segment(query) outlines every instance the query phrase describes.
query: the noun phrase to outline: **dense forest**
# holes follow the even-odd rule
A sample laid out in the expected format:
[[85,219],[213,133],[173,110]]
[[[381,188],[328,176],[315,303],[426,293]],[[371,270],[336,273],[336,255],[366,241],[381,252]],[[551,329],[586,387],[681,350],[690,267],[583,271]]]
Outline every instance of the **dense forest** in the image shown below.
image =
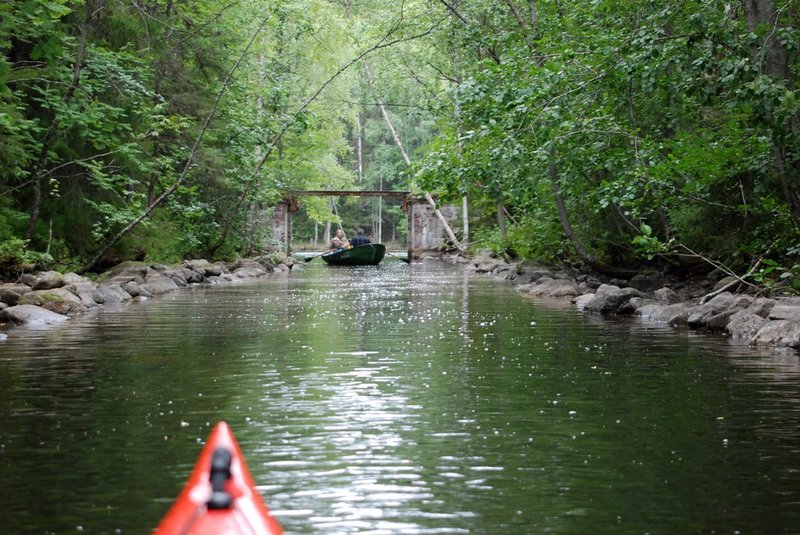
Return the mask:
[[[0,267],[6,276],[29,266],[89,271],[123,259],[166,261],[192,257],[232,257],[251,254],[273,242],[261,222],[264,211],[288,191],[303,189],[411,189],[466,208],[468,218],[453,229],[463,245],[544,261],[586,265],[613,275],[645,268],[722,267],[763,284],[800,288],[800,176],[796,84],[800,46],[800,4],[791,0],[16,0],[0,4]],[[404,219],[399,207],[341,201],[338,209],[326,198],[304,198],[295,231],[309,238],[330,222],[365,226],[384,239],[401,239]]]

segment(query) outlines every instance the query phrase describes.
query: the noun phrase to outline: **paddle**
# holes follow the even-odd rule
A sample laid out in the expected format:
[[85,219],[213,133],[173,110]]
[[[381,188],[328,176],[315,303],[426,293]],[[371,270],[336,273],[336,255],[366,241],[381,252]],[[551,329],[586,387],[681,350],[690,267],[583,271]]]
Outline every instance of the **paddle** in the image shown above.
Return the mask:
[[304,262],[309,262],[314,259],[319,257],[327,253],[328,251],[321,253],[316,255],[304,258]]
[[387,251],[386,250],[385,254],[392,257],[396,258],[408,264],[412,263],[411,262],[411,260],[407,258],[402,257],[391,253]]

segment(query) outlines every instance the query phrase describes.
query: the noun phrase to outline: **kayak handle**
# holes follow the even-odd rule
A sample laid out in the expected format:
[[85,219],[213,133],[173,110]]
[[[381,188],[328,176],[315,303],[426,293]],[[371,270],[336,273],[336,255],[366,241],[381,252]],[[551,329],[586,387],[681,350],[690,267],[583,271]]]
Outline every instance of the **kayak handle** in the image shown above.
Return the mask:
[[226,449],[221,447],[214,450],[211,461],[210,480],[212,487],[212,493],[210,498],[207,503],[207,507],[212,510],[227,509],[231,507],[233,500],[232,496],[225,490],[225,484],[230,479],[231,475],[230,467],[232,458],[231,453]]

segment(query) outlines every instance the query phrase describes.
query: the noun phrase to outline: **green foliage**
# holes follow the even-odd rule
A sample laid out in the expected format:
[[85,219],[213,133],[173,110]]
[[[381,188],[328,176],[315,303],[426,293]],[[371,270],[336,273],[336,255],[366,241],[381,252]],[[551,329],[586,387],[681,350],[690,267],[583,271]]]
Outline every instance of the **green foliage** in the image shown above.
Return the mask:
[[[182,177],[189,153],[234,61],[263,19],[268,23],[230,82],[180,187],[143,226],[123,240],[114,254],[165,260],[204,253],[230,222],[232,231],[220,254],[236,256],[271,238],[251,224],[247,211],[261,209],[295,189],[423,189],[436,192],[442,202],[457,202],[466,194],[475,213],[473,230],[480,246],[540,259],[571,262],[579,248],[563,239],[565,219],[591,255],[621,265],[653,260],[680,245],[744,267],[769,249],[779,265],[788,266],[800,223],[797,67],[800,63],[800,32],[787,2],[777,2],[769,24],[751,20],[738,4],[716,0],[545,2],[467,0],[447,5],[422,1],[351,3],[349,15],[341,3],[319,0],[155,2],[105,1],[87,18],[87,3],[62,0],[22,0],[0,5],[0,235],[15,258],[51,247],[57,261],[74,262],[89,256]],[[339,202],[344,226],[377,226],[377,201]],[[338,219],[325,200],[307,200],[298,233]],[[407,169],[375,101],[382,101],[415,165]],[[404,233],[405,217],[385,204],[380,221],[396,237]],[[339,72],[352,58],[378,43],[395,43],[367,54],[374,84],[368,84],[362,62]],[[513,216],[502,241],[492,212],[502,202]],[[26,226],[37,201],[40,219],[26,242]],[[80,35],[88,37],[78,73]],[[765,282],[777,276],[774,270],[761,274]]]
[[635,248],[637,254],[647,257],[648,260],[651,260],[657,255],[671,252],[672,240],[667,243],[662,242],[658,237],[653,235],[651,227],[645,223],[641,223],[640,228],[640,234],[633,237],[631,241]]
[[[777,28],[758,28],[759,35],[752,34],[744,12],[725,2],[599,2],[535,3],[537,28],[530,27],[532,3],[473,1],[458,4],[459,17],[451,16],[448,36],[440,40],[459,61],[453,65],[457,80],[443,109],[448,119],[438,138],[429,145],[426,158],[415,166],[415,179],[421,187],[443,191],[446,199],[468,194],[474,203],[502,201],[516,216],[545,225],[552,223],[553,183],[556,179],[574,235],[586,244],[593,255],[617,263],[635,262],[635,255],[650,260],[680,244],[742,266],[781,236],[794,237],[800,216],[792,204],[798,180],[786,166],[796,164],[798,103],[795,94],[798,35],[792,18],[780,16]],[[776,29],[787,60],[786,77],[757,60],[772,52],[765,33]],[[558,231],[528,249],[560,258],[564,247]],[[506,243],[498,243],[497,233],[478,231],[477,235],[495,250],[509,248],[513,231]]]
[[0,277],[4,278],[8,278],[34,266],[40,269],[44,269],[52,265],[54,259],[50,254],[33,251],[28,248],[28,241],[16,238],[11,239],[0,242]]

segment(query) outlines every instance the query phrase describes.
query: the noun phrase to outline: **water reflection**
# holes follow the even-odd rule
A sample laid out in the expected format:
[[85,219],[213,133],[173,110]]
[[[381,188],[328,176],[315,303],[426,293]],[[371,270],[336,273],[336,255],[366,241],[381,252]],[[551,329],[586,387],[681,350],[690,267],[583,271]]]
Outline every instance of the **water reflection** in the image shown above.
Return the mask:
[[399,533],[680,532],[717,531],[792,532],[800,522],[798,475],[800,375],[795,354],[762,354],[721,339],[624,320],[616,322],[579,314],[562,302],[530,301],[500,282],[436,263],[388,263],[379,267],[333,269],[311,264],[309,270],[238,286],[179,292],[141,304],[109,308],[50,330],[15,330],[0,347],[0,462],[6,490],[0,520],[13,533],[139,533],[148,532],[178,492],[212,423],[222,417],[232,424],[260,488],[289,533]]

